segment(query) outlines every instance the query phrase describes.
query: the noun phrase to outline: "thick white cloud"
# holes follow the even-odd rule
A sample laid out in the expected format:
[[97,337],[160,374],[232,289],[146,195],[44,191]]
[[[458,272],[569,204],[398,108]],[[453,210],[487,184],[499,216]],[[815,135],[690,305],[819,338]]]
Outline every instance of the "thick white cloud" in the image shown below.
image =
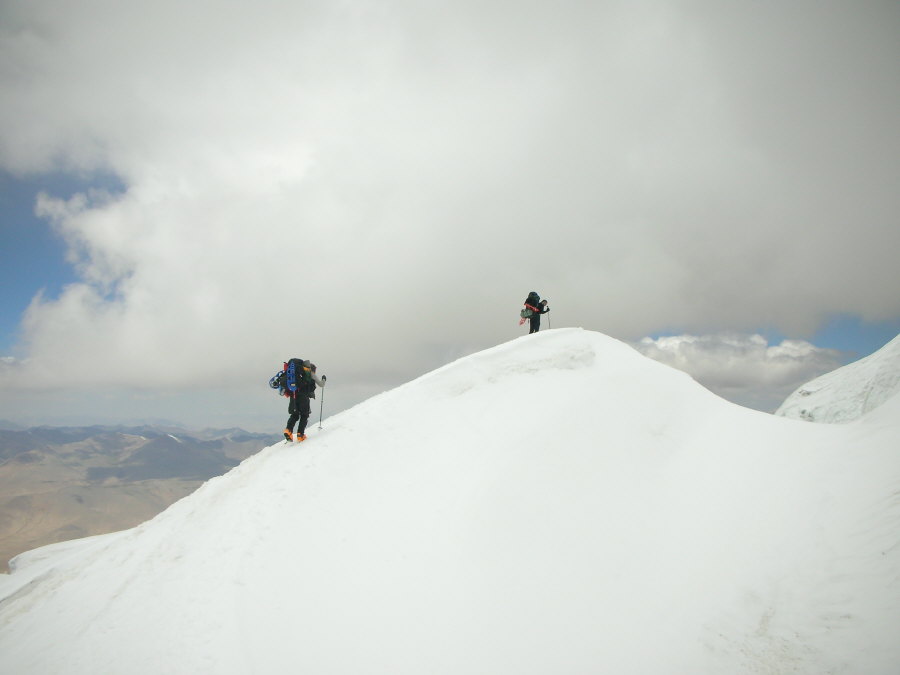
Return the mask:
[[774,326],[786,334],[807,334],[830,312],[880,319],[900,315],[896,186],[900,148],[893,112],[900,102],[897,73],[900,6],[888,3],[804,3],[802,9],[763,2],[737,7],[714,2],[563,2],[525,8],[512,2],[235,2],[57,2],[3,4],[0,30],[0,167],[13,172],[71,171],[112,173],[126,186],[121,195],[85,195],[63,204],[52,194],[39,198],[38,209],[68,240],[82,280],[55,298],[36,297],[23,323],[26,364],[5,374],[8,387],[47,381],[49,374],[76,385],[180,388],[213,382],[249,386],[277,360],[293,355],[313,357],[363,392],[394,384],[455,356],[516,335],[518,304],[532,288],[551,298],[553,326],[580,325],[632,340],[671,324],[699,331]]
[[780,344],[770,346],[763,336],[756,334],[720,334],[703,336],[685,335],[652,338],[646,337],[633,345],[647,356],[686,372],[703,385],[725,398],[747,406],[773,412],[792,391],[805,382],[842,365],[841,353],[835,350],[821,348],[802,340],[783,340]]

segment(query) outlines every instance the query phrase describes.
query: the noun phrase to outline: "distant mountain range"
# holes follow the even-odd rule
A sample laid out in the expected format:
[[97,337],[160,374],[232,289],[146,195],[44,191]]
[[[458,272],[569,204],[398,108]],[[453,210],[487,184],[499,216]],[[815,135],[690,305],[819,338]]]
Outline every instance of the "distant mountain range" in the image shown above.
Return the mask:
[[152,517],[211,478],[223,474],[273,441],[271,435],[247,432],[240,429],[186,431],[180,427],[140,426],[37,427],[26,429],[0,429],[0,571],[5,571],[8,560],[21,552],[51,543],[130,528]]

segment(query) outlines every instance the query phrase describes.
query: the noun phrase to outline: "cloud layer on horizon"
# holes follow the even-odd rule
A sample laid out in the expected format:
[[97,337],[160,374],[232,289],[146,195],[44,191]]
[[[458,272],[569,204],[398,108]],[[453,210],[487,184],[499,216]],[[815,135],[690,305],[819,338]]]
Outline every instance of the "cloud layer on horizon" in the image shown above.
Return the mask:
[[633,346],[644,355],[688,373],[696,380],[722,397],[745,406],[772,412],[798,387],[823,373],[829,372],[843,365],[842,355],[838,350],[820,348],[804,340],[784,340],[779,344],[770,346],[765,337],[757,334],[720,334],[700,336],[686,335],[644,338]]
[[112,173],[126,186],[122,193],[87,193],[66,201],[50,194],[36,198],[36,208],[66,240],[81,280],[56,297],[37,296],[23,320],[23,361],[3,370],[4,388],[26,388],[54,376],[81,386],[183,388],[218,380],[224,386],[247,386],[283,358],[302,355],[345,372],[362,391],[395,384],[458,356],[516,335],[518,304],[532,288],[551,299],[553,326],[580,325],[632,341],[668,326],[698,334],[776,327],[785,335],[808,335],[828,314],[844,312],[875,320],[900,316],[898,193],[900,81],[897,77],[900,6],[882,3],[723,6],[716,2],[568,3],[529,9],[505,1],[428,6],[412,3],[259,2],[223,11],[221,3],[164,1],[145,6],[110,2],[4,5],[0,39],[0,169],[21,175],[56,171]]

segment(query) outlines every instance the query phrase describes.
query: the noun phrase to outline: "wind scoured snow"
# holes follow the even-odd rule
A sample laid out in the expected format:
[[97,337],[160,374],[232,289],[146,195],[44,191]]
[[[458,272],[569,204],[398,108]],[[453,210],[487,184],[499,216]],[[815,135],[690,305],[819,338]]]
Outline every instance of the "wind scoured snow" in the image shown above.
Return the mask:
[[716,397],[684,375],[606,336],[575,329],[545,331],[469,356],[331,418],[302,445],[275,444],[133,530],[39,549],[16,558],[13,574],[0,581],[0,672],[23,674],[305,673],[418,675],[592,673],[641,674],[844,673],[895,674],[900,663],[900,545],[900,406],[886,406],[858,422],[839,426],[810,425],[741,408]]
[[877,352],[862,359],[825,374],[801,386],[787,398],[777,411],[776,415],[809,421],[828,423],[841,423],[853,421],[875,409],[900,393],[900,334]]

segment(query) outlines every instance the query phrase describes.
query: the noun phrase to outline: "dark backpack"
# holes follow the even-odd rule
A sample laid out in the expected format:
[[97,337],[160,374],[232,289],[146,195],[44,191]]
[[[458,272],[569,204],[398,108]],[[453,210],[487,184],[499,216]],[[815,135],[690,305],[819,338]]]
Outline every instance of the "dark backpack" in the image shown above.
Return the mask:
[[527,306],[520,311],[520,318],[525,319],[529,318],[534,314],[534,310],[531,308],[539,308],[540,297],[536,292],[532,291],[529,294],[524,303]]
[[269,381],[269,386],[273,389],[277,389],[282,396],[290,396],[298,391],[314,397],[315,384],[309,370],[303,366],[303,359],[293,358],[283,364],[283,369],[274,375]]
[[285,383],[286,395],[290,395],[295,393],[305,394],[311,398],[315,398],[315,382],[312,377],[311,370],[315,366],[305,367],[303,359],[293,358],[285,364]]

